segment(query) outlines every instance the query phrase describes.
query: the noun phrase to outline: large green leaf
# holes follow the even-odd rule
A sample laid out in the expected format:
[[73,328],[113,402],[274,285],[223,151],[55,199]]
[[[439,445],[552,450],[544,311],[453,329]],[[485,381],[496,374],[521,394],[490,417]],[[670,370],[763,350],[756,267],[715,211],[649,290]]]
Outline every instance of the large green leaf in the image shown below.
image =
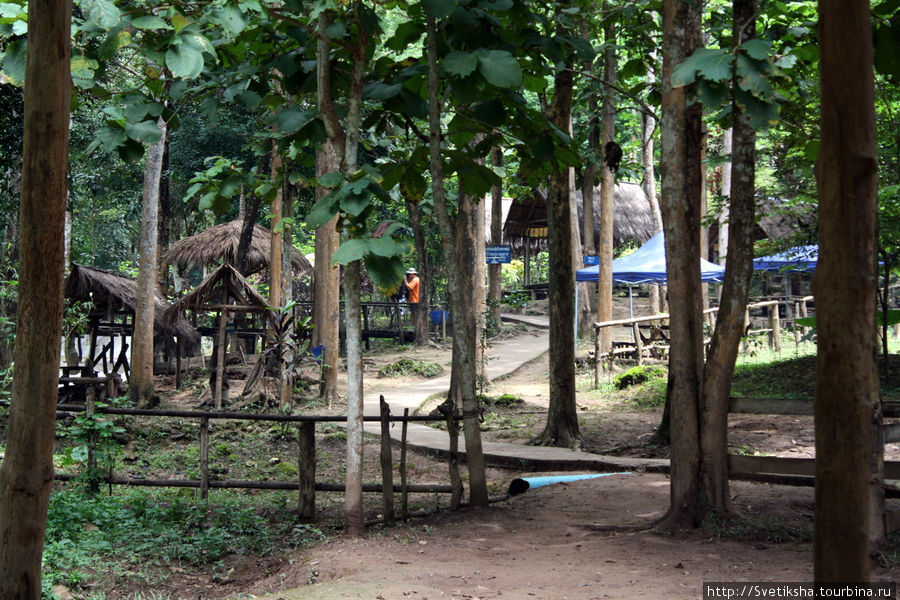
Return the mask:
[[780,107],[778,103],[774,101],[769,102],[762,100],[739,87],[733,90],[735,100],[740,107],[749,117],[751,127],[755,130],[762,131],[775,124],[779,121],[780,113]]
[[70,62],[71,68],[71,73],[73,84],[79,88],[87,90],[95,86],[94,76],[95,72],[99,65],[97,61],[86,57],[82,55],[73,55]]
[[458,5],[458,0],[423,0],[422,5],[424,8],[427,16],[439,19],[445,18],[454,12]]
[[202,71],[204,64],[202,53],[194,48],[184,44],[172,46],[166,51],[165,60],[167,66],[174,76],[187,79],[191,79],[197,77]]
[[874,28],[874,66],[877,72],[888,78],[892,78],[894,82],[900,81],[900,13],[897,13],[890,22],[881,22]]
[[86,22],[101,30],[109,30],[118,25],[121,19],[121,12],[114,3],[108,0],[82,0],[81,5],[81,10]]
[[362,193],[345,193],[340,196],[340,207],[343,212],[353,216],[359,216],[365,209],[369,207],[371,200],[370,196],[367,191]]
[[763,61],[768,60],[769,53],[771,49],[771,43],[765,40],[756,38],[745,41],[741,45],[740,49],[753,59]]
[[404,51],[420,38],[424,31],[422,23],[411,21],[407,21],[398,26],[393,36],[389,39],[385,45],[390,49],[396,52],[400,52]]
[[135,28],[145,30],[155,30],[157,29],[166,30],[173,29],[170,25],[160,17],[153,15],[148,15],[134,19],[131,23]]
[[96,136],[107,152],[112,152],[121,145],[127,142],[128,137],[124,129],[116,124],[108,124],[97,132]]
[[355,238],[344,241],[334,254],[332,258],[332,264],[347,264],[356,261],[361,260],[368,250],[368,245],[366,240]]
[[370,253],[365,255],[365,261],[366,270],[376,288],[383,293],[391,293],[396,290],[404,276],[404,265],[400,256],[383,257]]
[[344,178],[343,174],[339,170],[321,175],[317,180],[319,185],[324,187],[331,188],[338,186],[343,182]]
[[225,6],[212,12],[212,21],[222,26],[228,34],[236,35],[242,32],[247,26],[248,22],[247,18],[241,10],[237,6],[229,5]]
[[148,121],[150,120],[136,123],[129,123],[125,125],[125,131],[129,138],[144,143],[155,143],[161,138],[162,133],[156,121]]
[[19,86],[23,85],[25,77],[26,67],[26,39],[19,39],[10,42],[3,57],[2,68],[10,83]]
[[774,96],[774,90],[765,72],[768,66],[768,63],[757,61],[750,58],[740,53],[737,58],[737,66],[738,84],[741,89],[751,93],[758,98],[767,102],[772,100]]
[[122,48],[129,46],[132,41],[132,34],[126,29],[118,29],[111,32],[101,46],[98,54],[101,59],[106,60],[110,59]]
[[312,208],[306,220],[308,226],[315,228],[325,224],[333,218],[338,211],[338,198],[333,194],[329,194],[317,202]]
[[375,100],[378,100],[382,101],[387,100],[399,94],[403,86],[402,84],[388,84],[382,81],[378,81],[367,84],[364,88],[363,92],[365,97]]
[[492,127],[498,127],[504,123],[506,119],[506,110],[503,102],[497,99],[493,99],[477,104],[474,108],[474,114],[476,118],[483,123]]
[[518,87],[522,82],[522,73],[519,63],[512,54],[504,50],[479,50],[477,54],[479,71],[484,78],[492,85],[507,88]]
[[317,118],[318,114],[316,110],[307,110],[289,109],[278,114],[276,119],[279,132],[290,135],[295,133]]
[[464,77],[473,73],[478,66],[479,61],[476,55],[471,53],[458,51],[452,51],[444,59],[443,64],[445,69],[450,73]]

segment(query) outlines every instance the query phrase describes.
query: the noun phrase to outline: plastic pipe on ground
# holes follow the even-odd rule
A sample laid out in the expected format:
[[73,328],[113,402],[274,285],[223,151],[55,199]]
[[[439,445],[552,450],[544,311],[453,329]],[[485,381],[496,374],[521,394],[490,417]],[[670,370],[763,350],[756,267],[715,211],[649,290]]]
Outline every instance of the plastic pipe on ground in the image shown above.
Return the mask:
[[520,478],[512,480],[509,486],[508,493],[511,496],[519,495],[531,489],[557,483],[564,483],[581,480],[590,479],[615,475],[631,475],[630,471],[621,473],[585,474],[571,475],[547,476],[538,477]]

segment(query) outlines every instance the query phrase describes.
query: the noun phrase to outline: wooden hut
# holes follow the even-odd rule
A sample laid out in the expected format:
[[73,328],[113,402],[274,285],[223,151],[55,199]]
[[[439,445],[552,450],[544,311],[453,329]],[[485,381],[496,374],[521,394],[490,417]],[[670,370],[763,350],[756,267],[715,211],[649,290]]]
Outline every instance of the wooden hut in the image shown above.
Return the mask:
[[[193,267],[216,267],[223,263],[237,266],[237,253],[244,219],[237,219],[226,223],[215,225],[197,234],[178,241],[171,246],[164,259],[164,265],[173,265],[182,270]],[[254,224],[250,243],[247,252],[248,275],[268,268],[271,254],[271,234],[270,230],[258,224]],[[295,275],[312,274],[313,266],[298,249],[292,247],[291,258],[291,268]]]
[[[510,208],[504,224],[504,242],[510,244],[515,254],[525,257],[526,273],[526,284],[531,284],[529,270],[530,256],[546,247],[548,230],[546,191],[537,189],[528,195],[517,199]],[[638,183],[621,182],[616,184],[614,198],[614,244],[618,245],[633,240],[638,246],[647,241],[656,231],[653,226],[652,212],[648,198]],[[598,186],[594,191],[595,239],[599,238],[600,190]],[[583,231],[583,202],[581,190],[577,190],[575,194],[578,212],[579,232]]]
[[[89,347],[86,357],[83,348],[78,349],[78,366],[65,367],[64,385],[74,382],[65,380],[77,372],[82,379],[96,377],[98,368],[103,377],[107,378],[121,369],[129,376],[130,370],[128,359],[129,339],[133,334],[135,313],[137,302],[137,288],[134,280],[101,269],[74,264],[65,283],[65,296],[68,300],[89,302],[88,325]],[[168,305],[158,292],[155,298],[154,344],[158,348],[175,355],[182,348],[189,349],[199,344],[200,335],[185,319],[164,320],[163,316]],[[98,344],[100,338],[108,338],[108,343]]]
[[213,402],[216,408],[221,408],[227,396],[228,386],[225,369],[227,338],[229,333],[252,340],[265,335],[268,326],[275,325],[273,313],[266,300],[247,279],[240,275],[234,267],[227,263],[220,266],[192,291],[169,307],[163,317],[166,322],[176,322],[188,311],[195,313],[195,317],[201,313],[215,313],[215,327],[199,327],[201,335],[214,336],[213,361],[210,380]]

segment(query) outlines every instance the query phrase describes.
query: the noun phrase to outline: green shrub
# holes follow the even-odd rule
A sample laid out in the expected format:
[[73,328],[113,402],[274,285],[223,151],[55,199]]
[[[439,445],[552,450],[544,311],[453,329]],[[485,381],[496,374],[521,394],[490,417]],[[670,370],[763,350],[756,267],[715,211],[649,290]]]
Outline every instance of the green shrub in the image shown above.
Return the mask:
[[667,376],[667,372],[665,368],[661,366],[636,366],[623,373],[616,375],[612,381],[616,389],[622,390],[628,387],[643,383],[653,379],[663,379]]

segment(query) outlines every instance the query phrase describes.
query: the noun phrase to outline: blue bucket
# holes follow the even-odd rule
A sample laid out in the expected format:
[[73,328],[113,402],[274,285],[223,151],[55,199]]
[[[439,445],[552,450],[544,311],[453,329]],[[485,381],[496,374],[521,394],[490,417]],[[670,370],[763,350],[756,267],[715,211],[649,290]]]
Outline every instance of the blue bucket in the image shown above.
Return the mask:
[[439,325],[444,322],[449,322],[450,312],[445,310],[435,309],[430,312],[430,318],[433,325]]
[[311,354],[312,354],[317,362],[321,362],[324,358],[324,354],[326,346],[324,345],[318,345],[310,349]]

